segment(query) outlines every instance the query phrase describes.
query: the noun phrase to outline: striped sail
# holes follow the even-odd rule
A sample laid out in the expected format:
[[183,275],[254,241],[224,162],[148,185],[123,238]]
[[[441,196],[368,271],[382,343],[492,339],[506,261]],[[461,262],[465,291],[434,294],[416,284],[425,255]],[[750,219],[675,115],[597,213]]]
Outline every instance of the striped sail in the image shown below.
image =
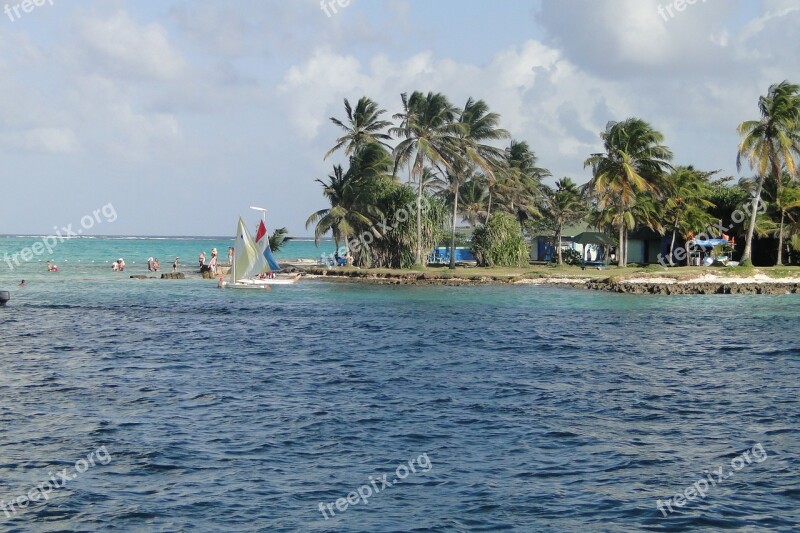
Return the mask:
[[280,271],[281,268],[275,259],[271,251],[269,244],[269,237],[267,229],[262,219],[259,225],[256,234],[256,242],[259,252],[263,254],[268,264],[270,270],[275,271]]

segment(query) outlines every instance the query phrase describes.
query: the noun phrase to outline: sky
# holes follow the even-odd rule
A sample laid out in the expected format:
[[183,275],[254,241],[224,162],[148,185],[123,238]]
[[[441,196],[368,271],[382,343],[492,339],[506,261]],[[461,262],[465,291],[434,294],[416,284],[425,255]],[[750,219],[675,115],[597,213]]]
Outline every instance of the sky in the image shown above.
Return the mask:
[[311,213],[326,206],[317,178],[326,178],[334,164],[347,162],[340,154],[322,159],[339,134],[328,117],[344,117],[343,99],[373,98],[390,116],[400,111],[400,93],[417,90],[443,92],[459,107],[470,97],[485,100],[516,140],[526,140],[555,179],[568,175],[581,184],[590,178],[583,160],[603,147],[598,136],[608,122],[639,116],[664,134],[677,163],[739,177],[736,167],[737,123],[758,117],[757,100],[773,84],[787,79],[800,84],[800,0],[571,0],[326,0],[325,10],[318,0],[39,0],[22,7],[22,0],[5,0],[0,27],[0,234],[43,234],[73,224],[110,204],[117,216],[95,225],[86,233],[124,235],[233,235],[239,215],[256,221],[251,205],[267,207],[270,227],[286,226],[295,237],[314,234],[304,223]]

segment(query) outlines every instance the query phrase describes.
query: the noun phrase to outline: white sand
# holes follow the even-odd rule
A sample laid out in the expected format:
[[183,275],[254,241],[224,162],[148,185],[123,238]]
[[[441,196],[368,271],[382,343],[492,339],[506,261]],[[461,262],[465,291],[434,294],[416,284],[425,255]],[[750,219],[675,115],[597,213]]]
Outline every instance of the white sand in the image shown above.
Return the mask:
[[621,280],[620,283],[631,284],[665,284],[669,285],[674,284],[682,285],[697,284],[718,284],[729,285],[734,284],[738,285],[745,284],[785,284],[800,283],[800,278],[795,277],[787,278],[773,278],[761,273],[748,277],[730,277],[707,274],[686,280],[677,280],[670,278],[661,277],[639,278]]
[[525,279],[515,282],[517,284],[536,285],[555,284],[581,284],[591,280],[591,278],[537,278],[535,279]]

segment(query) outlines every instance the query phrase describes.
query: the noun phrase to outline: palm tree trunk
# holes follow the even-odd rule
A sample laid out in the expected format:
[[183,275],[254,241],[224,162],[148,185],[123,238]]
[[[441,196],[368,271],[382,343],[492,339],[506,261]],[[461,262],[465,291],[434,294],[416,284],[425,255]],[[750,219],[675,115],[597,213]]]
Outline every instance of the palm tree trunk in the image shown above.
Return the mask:
[[559,266],[563,264],[562,251],[562,244],[563,224],[559,224],[558,228],[557,237],[557,263]]
[[627,268],[628,258],[628,251],[629,245],[628,230],[626,225],[624,228],[624,243],[623,252],[624,262],[623,266]]
[[758,212],[757,212],[761,197],[765,176],[760,176],[756,192],[752,202],[752,209],[749,226],[746,233],[746,244],[741,258],[741,262],[751,259],[752,249],[752,243],[755,227]]
[[420,266],[422,263],[422,209],[421,209],[423,190],[423,182],[421,174],[419,180],[419,185],[417,201],[417,240],[415,264]]
[[779,229],[778,249],[776,266],[782,266],[783,262],[782,258],[783,246],[783,232],[785,217],[785,211],[781,210],[781,217]]
[[449,269],[456,269],[455,262],[455,239],[457,219],[458,207],[458,191],[456,191],[454,195],[454,201],[453,216],[451,233],[450,256],[450,260]]
[[491,215],[492,201],[492,192],[490,187],[488,190],[489,197],[488,198],[488,203],[486,221],[485,221],[487,224]]
[[673,266],[673,259],[674,247],[676,239],[677,229],[673,229],[672,239],[671,242],[669,252],[669,260],[670,266]]
[[619,243],[617,252],[618,264],[619,267],[625,267],[623,251],[624,247],[624,222],[621,222],[619,229]]

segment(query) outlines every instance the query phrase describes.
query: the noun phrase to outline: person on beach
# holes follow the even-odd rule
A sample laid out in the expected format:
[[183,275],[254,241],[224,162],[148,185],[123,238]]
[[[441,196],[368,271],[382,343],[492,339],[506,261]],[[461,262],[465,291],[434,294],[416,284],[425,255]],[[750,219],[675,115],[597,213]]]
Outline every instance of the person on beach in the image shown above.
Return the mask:
[[58,267],[50,263],[52,262],[48,261],[47,261],[46,265],[48,272],[53,272],[58,270]]
[[201,251],[198,258],[201,271],[202,271],[204,266],[205,266],[205,261],[206,257],[204,251]]
[[153,261],[154,261],[153,257],[149,257],[147,260],[147,263],[148,271],[153,271]]
[[179,265],[179,257],[176,257],[174,262],[173,265],[173,272],[177,272]]
[[122,272],[123,272],[125,267],[125,263],[123,258],[120,258],[119,261],[119,271]]
[[217,263],[217,254],[213,253],[212,252],[212,256],[208,266],[208,268],[212,274],[216,275]]
[[118,261],[114,261],[112,264],[112,271],[116,272],[119,271],[119,265]]
[[235,251],[234,247],[229,247],[228,252],[228,262],[229,266],[231,266],[233,262],[234,252]]
[[19,287],[23,287],[27,286],[27,284],[25,280],[24,279],[19,283]]
[[155,258],[153,262],[153,271],[156,272],[159,270],[159,263],[158,258]]

